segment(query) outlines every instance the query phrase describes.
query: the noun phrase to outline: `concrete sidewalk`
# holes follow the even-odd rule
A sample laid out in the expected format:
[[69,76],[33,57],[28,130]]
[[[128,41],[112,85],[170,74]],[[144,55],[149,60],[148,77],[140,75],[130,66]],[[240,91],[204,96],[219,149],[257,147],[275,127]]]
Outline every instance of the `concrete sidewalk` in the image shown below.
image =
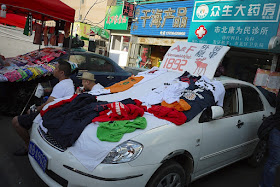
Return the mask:
[[11,27],[0,25],[0,54],[4,55],[6,58],[10,57],[14,57],[18,55],[24,54],[31,51],[39,49],[39,45],[37,45],[33,44],[34,33],[32,36],[29,36],[23,35],[23,29],[22,29]]

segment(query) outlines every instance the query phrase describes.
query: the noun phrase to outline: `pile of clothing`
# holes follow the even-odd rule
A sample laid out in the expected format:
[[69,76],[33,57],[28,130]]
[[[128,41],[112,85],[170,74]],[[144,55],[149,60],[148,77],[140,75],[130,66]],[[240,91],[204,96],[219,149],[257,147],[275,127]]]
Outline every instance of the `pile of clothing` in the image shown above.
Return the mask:
[[[191,75],[187,72],[181,75],[158,68],[153,68],[136,76],[112,85],[94,93],[85,93],[62,99],[54,104],[50,103],[49,105],[45,106],[40,115],[35,119],[35,123],[39,123],[40,129],[55,139],[60,146],[68,149],[88,170],[92,171],[106,156],[112,149],[120,143],[146,132],[152,129],[167,125],[186,125],[204,109],[213,105],[218,105],[222,106],[225,93],[224,85],[220,82],[215,80],[210,80],[206,77],[202,76],[197,77]],[[115,94],[109,94],[103,95],[104,89]]]
[[[53,62],[51,61],[63,55],[67,53],[66,52],[62,50],[53,48],[45,48],[43,49],[30,52],[23,55],[18,55],[20,56],[10,58],[6,58],[4,64],[0,66],[0,82],[7,82],[5,81],[13,82],[28,81],[44,76],[51,75],[54,69],[55,69],[55,64],[58,62]],[[70,65],[73,69],[77,68],[77,65],[73,64]]]
[[[94,123],[98,122],[100,130],[96,131],[105,133],[119,138],[107,137],[105,138],[99,134],[96,135],[103,141],[113,141],[120,140],[122,136],[121,134],[116,135],[114,132],[123,133],[128,133],[135,130],[136,126],[132,128],[129,120],[136,120],[137,124],[140,124],[139,129],[144,129],[146,126],[142,119],[145,112],[158,118],[169,121],[176,125],[181,125],[191,120],[204,109],[213,105],[223,105],[223,100],[225,93],[224,85],[220,81],[210,80],[204,76],[195,77],[186,72],[173,80],[169,81],[145,94],[140,97],[134,96],[118,101],[112,102],[97,100],[95,95],[89,93],[85,94],[75,95],[71,98],[60,102],[50,106],[41,112],[43,119],[42,128],[49,132],[63,147],[70,147],[75,142],[82,132],[85,127],[92,122]],[[105,88],[113,93],[119,92],[123,92],[137,86],[141,85],[141,81],[147,81],[153,79],[152,75],[158,76],[167,72],[159,69],[152,69],[135,77],[131,77],[112,86]],[[68,124],[75,124],[73,127]]]

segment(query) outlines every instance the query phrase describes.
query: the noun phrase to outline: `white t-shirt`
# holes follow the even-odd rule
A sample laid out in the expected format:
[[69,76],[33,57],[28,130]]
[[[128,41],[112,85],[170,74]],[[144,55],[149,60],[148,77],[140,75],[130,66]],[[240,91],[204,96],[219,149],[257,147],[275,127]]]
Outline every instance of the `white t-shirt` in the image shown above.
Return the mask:
[[104,89],[104,87],[100,84],[99,83],[95,84],[92,88],[91,91],[87,92],[92,95],[96,95],[97,97],[97,95],[106,94],[110,93],[110,90]]
[[169,84],[161,86],[148,93],[141,98],[138,99],[145,105],[148,106],[161,103],[163,101],[170,104],[176,101],[179,102],[180,98],[183,94],[185,89],[189,87],[189,85],[188,83],[179,81],[175,79],[175,80],[169,82]]
[[68,96],[72,96],[74,93],[75,92],[74,87],[73,81],[69,78],[70,79],[65,79],[61,81],[55,85],[50,96],[51,96],[57,99],[60,98],[62,98]]
[[216,103],[217,101],[217,105],[222,106],[223,106],[223,102],[225,94],[225,89],[223,85],[220,81],[212,80],[209,79],[205,76],[201,76],[201,78],[195,82],[195,86],[196,84],[199,88],[211,91],[213,94],[215,101]]

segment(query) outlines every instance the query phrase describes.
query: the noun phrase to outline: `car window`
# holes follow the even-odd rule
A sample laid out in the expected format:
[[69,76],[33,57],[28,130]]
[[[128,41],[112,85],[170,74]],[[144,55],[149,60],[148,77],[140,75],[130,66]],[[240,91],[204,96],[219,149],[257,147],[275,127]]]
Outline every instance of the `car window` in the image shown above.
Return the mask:
[[86,56],[84,55],[70,55],[69,60],[70,61],[76,63],[80,69],[84,69],[82,68],[86,63]]
[[224,113],[224,117],[232,116],[233,115],[237,115],[238,113],[238,100],[237,89],[235,88],[227,88],[225,94],[223,105]]
[[89,61],[87,67],[88,65],[88,70],[91,71],[108,72],[113,72],[114,70],[114,66],[109,62],[104,59],[92,56],[90,58],[89,56]]
[[244,114],[253,112],[262,111],[264,107],[263,108],[263,104],[259,96],[259,94],[254,88],[246,86],[247,87],[241,87],[241,89],[243,100],[243,112]]

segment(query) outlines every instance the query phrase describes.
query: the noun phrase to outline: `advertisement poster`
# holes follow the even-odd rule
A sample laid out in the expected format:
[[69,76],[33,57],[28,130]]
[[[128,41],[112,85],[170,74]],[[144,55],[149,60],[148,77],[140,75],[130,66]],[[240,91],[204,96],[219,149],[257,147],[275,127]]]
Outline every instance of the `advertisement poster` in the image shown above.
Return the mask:
[[153,4],[145,4],[144,6],[140,5],[136,6],[135,13],[135,17],[131,27],[131,34],[134,35],[160,36],[163,37],[177,37],[175,38],[181,37],[185,38],[188,36],[191,19],[193,8],[193,0],[188,0],[190,1],[185,1],[169,2]]
[[197,0],[194,5],[194,9],[189,34],[189,42],[205,43],[212,44],[251,48],[260,49],[269,49],[273,40],[272,38],[277,35],[278,28],[279,24],[280,6],[279,0],[250,0],[246,1],[236,0],[224,0],[220,1],[214,0]]
[[187,71],[191,74],[196,76],[203,75],[209,78],[209,79],[213,79],[215,73],[217,68],[224,56],[228,51],[230,47],[218,45],[205,44],[186,42],[176,42],[173,46],[172,45],[165,55],[163,60],[160,66],[160,68],[168,69],[169,70],[183,72]]
[[266,89],[277,94],[279,90],[280,86],[280,72],[270,72],[269,70],[265,70],[261,69],[258,68],[254,81],[254,85],[259,86],[261,86]]
[[90,33],[90,29],[91,25],[79,22],[75,22],[74,25],[73,33],[73,37],[77,36],[75,35],[78,34],[78,36],[79,36],[81,40],[89,40]]

